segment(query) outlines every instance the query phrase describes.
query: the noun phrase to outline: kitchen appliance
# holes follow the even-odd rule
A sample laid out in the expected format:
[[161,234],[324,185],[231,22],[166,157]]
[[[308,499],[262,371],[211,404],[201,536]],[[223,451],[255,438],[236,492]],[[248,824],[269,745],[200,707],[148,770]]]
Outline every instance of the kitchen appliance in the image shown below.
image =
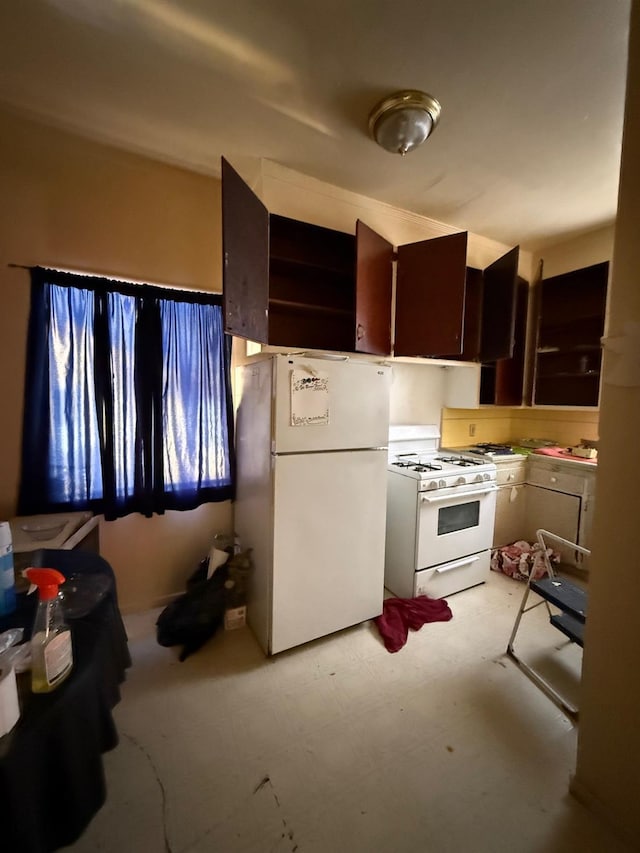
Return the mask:
[[457,448],[455,452],[460,452],[466,454],[471,454],[475,456],[481,456],[493,459],[500,457],[511,456],[516,455],[517,451],[510,445],[506,444],[492,443],[480,443],[462,448]]
[[496,505],[496,465],[488,459],[438,450],[440,435],[436,425],[390,426],[387,477],[387,512],[385,562],[385,587],[398,596],[410,598],[424,593],[434,598],[446,596],[484,582],[488,576]]
[[525,525],[526,507],[525,483],[526,479],[526,462],[529,451],[522,452],[520,446],[486,442],[454,450],[472,459],[482,458],[491,460],[496,466],[496,484],[497,488],[494,529],[492,543],[492,548],[501,547],[520,539]]
[[244,548],[252,548],[254,570],[248,595],[247,620],[266,654],[274,654],[381,614],[383,597],[386,478],[390,384],[390,367],[344,356],[290,355],[260,355],[238,369],[239,405],[237,419],[237,491],[234,525]]
[[522,438],[517,440],[517,445],[520,447],[533,450],[543,447],[552,447],[558,445],[558,441],[554,439],[536,438]]

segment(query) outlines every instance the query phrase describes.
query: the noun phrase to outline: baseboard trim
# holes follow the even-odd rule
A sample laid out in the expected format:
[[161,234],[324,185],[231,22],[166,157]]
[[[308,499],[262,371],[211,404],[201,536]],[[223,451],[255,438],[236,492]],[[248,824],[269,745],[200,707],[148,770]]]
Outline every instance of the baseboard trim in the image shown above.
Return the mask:
[[129,615],[142,612],[160,607],[164,607],[184,593],[184,589],[183,591],[165,595],[158,597],[146,602],[138,604],[134,603],[122,605],[119,608],[122,615]]
[[586,808],[607,824],[614,835],[634,849],[640,849],[640,832],[637,827],[628,827],[623,824],[624,816],[614,811],[586,786],[572,776],[570,780],[569,791],[572,796]]

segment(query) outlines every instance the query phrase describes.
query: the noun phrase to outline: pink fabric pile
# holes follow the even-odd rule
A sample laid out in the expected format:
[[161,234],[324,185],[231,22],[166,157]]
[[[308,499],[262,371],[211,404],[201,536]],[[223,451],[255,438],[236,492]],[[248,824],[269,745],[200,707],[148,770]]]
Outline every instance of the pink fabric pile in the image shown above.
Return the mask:
[[[492,551],[490,566],[492,570],[501,572],[517,580],[540,579],[548,573],[544,560],[543,551],[539,543],[531,544],[525,541],[517,541],[510,545],[499,548]],[[560,555],[551,548],[547,548],[546,552],[551,562],[555,564],[559,563]]]
[[412,599],[396,598],[385,599],[383,605],[383,613],[374,620],[386,648],[391,653],[399,651],[406,643],[409,629],[418,630],[425,622],[446,621],[451,619],[453,615],[445,599],[433,599],[422,595]]

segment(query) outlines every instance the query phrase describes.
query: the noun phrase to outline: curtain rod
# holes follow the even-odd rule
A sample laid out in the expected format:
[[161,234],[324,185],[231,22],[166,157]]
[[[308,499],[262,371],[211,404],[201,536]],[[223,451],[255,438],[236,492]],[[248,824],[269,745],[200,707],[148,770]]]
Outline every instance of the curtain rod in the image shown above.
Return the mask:
[[190,302],[196,302],[213,297],[218,299],[222,299],[222,292],[206,290],[198,288],[127,278],[100,273],[95,273],[37,265],[30,266],[21,264],[8,263],[7,267],[32,271],[40,269],[54,273],[58,273],[66,277],[72,276],[85,278],[89,280],[85,286],[90,289],[95,289],[94,280],[103,280],[116,286],[112,289],[123,292],[132,288],[136,290],[147,288],[153,291],[164,291],[166,299]]
[[124,278],[117,275],[83,271],[73,269],[43,266],[39,264],[32,265],[28,265],[13,263],[7,263],[7,267],[28,270],[30,271],[39,268],[48,269],[58,272],[68,273],[74,275],[84,276],[90,278],[105,278],[119,283],[161,288],[186,292],[200,293],[206,295],[221,295],[219,291],[204,290],[186,285],[178,285],[171,283],[152,282],[136,278]]

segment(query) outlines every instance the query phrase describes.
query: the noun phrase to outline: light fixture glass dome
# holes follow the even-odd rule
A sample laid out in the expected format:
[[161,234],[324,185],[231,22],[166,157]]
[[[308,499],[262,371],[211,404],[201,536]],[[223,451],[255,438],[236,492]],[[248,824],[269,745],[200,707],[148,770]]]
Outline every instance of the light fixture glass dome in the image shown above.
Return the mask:
[[376,142],[388,151],[404,155],[424,142],[434,129],[440,117],[441,107],[440,103],[430,95],[416,90],[406,90],[394,94],[384,99],[374,107],[369,116],[369,131]]

